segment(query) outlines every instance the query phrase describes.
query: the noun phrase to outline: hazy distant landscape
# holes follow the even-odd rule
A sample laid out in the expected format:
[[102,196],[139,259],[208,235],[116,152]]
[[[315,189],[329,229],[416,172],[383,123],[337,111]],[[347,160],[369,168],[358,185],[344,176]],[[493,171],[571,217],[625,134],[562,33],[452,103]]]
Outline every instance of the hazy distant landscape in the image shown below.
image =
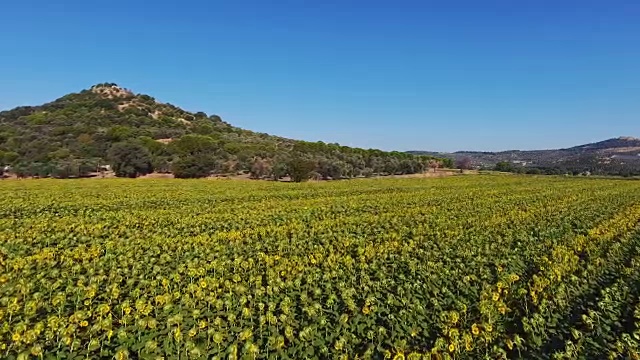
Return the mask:
[[594,143],[580,145],[564,149],[525,151],[516,150],[496,152],[460,151],[452,153],[421,151],[408,151],[412,154],[448,158],[454,161],[466,158],[471,160],[474,166],[487,169],[493,169],[499,162],[507,163],[512,172],[525,172],[538,169],[540,173],[560,174],[565,173],[578,174],[585,173],[607,175],[621,175],[625,176],[640,175],[640,139],[632,137],[618,137]]

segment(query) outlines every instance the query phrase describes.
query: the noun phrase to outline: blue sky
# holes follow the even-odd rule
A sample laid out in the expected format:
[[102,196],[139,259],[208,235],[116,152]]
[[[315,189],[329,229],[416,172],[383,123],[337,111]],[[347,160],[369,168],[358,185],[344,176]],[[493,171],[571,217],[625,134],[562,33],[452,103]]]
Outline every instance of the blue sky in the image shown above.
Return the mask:
[[102,82],[112,82],[190,110],[218,114],[232,124],[249,129],[295,138],[393,150],[423,149],[436,151],[526,149],[565,147],[622,135],[640,136],[640,1],[544,1],[475,1],[347,1],[137,1],[23,0],[4,2],[0,14],[0,109],[45,102]]

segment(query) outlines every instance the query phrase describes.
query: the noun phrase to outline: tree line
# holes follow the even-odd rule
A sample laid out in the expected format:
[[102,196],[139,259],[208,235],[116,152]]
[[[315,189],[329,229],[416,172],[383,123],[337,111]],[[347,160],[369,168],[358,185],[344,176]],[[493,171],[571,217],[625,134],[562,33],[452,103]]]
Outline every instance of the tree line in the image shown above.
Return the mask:
[[251,157],[237,157],[227,152],[212,138],[202,135],[186,135],[166,145],[146,138],[116,143],[109,150],[108,159],[116,175],[123,177],[136,177],[156,171],[173,173],[176,178],[198,178],[216,174],[227,174],[248,173],[251,178],[278,180],[288,176],[292,181],[300,182],[311,178],[324,180],[360,177],[369,177],[375,175],[408,174],[423,172],[431,168],[452,166],[451,160],[434,158],[425,156],[415,156],[399,152],[384,152],[377,150],[367,150],[345,147],[335,144],[297,142],[292,146],[261,150]]

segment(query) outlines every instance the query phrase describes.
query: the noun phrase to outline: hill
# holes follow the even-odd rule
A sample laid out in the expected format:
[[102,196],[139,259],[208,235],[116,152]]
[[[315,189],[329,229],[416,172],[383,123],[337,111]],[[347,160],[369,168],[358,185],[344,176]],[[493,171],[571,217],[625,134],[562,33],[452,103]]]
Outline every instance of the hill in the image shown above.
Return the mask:
[[69,94],[47,104],[22,107],[0,112],[0,165],[9,165],[19,175],[67,177],[82,176],[128,157],[130,168],[120,167],[123,175],[134,176],[153,170],[160,172],[174,172],[182,177],[198,177],[213,173],[230,174],[250,172],[254,177],[282,177],[297,172],[327,179],[382,174],[402,174],[422,172],[434,157],[410,155],[406,153],[354,148],[320,142],[308,142],[289,139],[234,127],[217,116],[200,112],[192,113],[173,105],[159,102],[149,95],[138,94],[112,83],[102,83],[77,93]]
[[409,153],[416,155],[426,155],[444,157],[457,161],[467,157],[476,166],[482,168],[491,168],[502,162],[510,164],[512,170],[535,171],[550,173],[583,173],[588,172],[593,174],[612,175],[640,175],[640,139],[632,137],[619,137],[601,141],[562,149],[523,151],[515,150],[496,152],[459,151],[452,153],[443,153],[423,151],[410,151]]

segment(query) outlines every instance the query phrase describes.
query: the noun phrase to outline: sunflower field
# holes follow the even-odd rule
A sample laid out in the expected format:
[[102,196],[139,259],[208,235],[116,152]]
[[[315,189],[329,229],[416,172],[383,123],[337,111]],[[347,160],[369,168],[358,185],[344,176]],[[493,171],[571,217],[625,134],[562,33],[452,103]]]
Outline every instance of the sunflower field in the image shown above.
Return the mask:
[[0,181],[0,359],[278,359],[573,359],[640,358],[640,181],[508,176],[462,176],[439,179],[377,179],[295,184],[257,181],[169,180],[40,180]]

